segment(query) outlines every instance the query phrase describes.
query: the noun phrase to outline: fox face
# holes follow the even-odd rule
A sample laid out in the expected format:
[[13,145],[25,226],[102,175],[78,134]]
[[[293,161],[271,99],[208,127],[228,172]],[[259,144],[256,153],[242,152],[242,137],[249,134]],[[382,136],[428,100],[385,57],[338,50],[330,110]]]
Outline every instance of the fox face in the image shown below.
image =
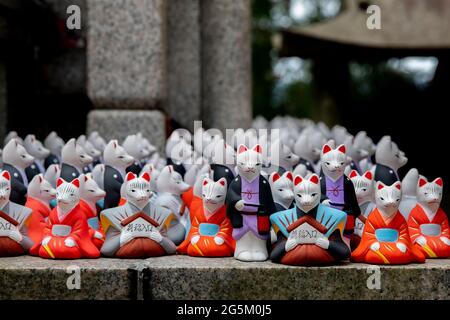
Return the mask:
[[80,176],[80,198],[84,200],[89,203],[94,204],[98,201],[104,198],[106,195],[105,191],[101,189],[93,178],[91,173],[88,173],[88,174]]
[[174,170],[172,166],[165,166],[159,174],[157,184],[157,189],[159,193],[168,193],[176,195],[180,195],[189,189],[190,186],[184,182],[180,174]]
[[12,138],[4,148],[2,154],[3,159],[3,163],[9,164],[20,169],[24,169],[33,163],[34,159],[18,141]]
[[49,150],[42,145],[41,141],[40,141],[35,138],[35,136],[30,134],[31,135],[27,135],[24,141],[24,146],[27,151],[31,155],[36,159],[42,160],[46,158],[50,153],[50,150]]
[[431,209],[432,212],[436,212],[440,206],[442,198],[443,190],[443,182],[442,178],[436,178],[434,181],[430,182],[424,177],[420,175],[417,187],[417,198],[420,204]]
[[107,145],[104,150],[103,156],[105,164],[111,166],[115,168],[120,168],[124,169],[130,166],[135,160],[132,156],[129,155],[123,147],[118,144],[117,140],[111,140]]
[[345,145],[339,145],[335,150],[330,143],[328,143],[323,146],[321,156],[321,166],[324,174],[332,179],[336,181],[338,179],[344,174],[345,168],[349,163],[346,153],[346,149]]
[[150,188],[150,177],[148,173],[144,173],[140,178],[134,174],[130,172],[126,176],[125,189],[126,199],[132,204],[141,209],[145,207],[148,203],[153,194]]
[[212,214],[216,212],[220,208],[224,205],[227,192],[227,182],[225,178],[222,178],[217,181],[216,182],[206,177],[203,181],[202,192],[202,196],[203,204],[207,211]]
[[285,208],[289,208],[291,204],[294,199],[293,182],[293,176],[291,172],[288,171],[281,175],[276,172],[272,173],[269,178],[269,182],[271,189],[274,201],[276,203],[282,204]]
[[245,145],[241,144],[238,148],[237,162],[237,166],[239,174],[240,175],[250,182],[260,175],[261,170],[262,166],[262,149],[259,145],[255,145],[252,149],[248,149]]
[[387,217],[391,217],[397,213],[402,194],[401,189],[401,182],[396,182],[390,186],[385,185],[383,182],[379,181],[376,185],[375,194],[375,202],[377,207],[381,212],[381,213]]
[[319,205],[320,201],[321,193],[319,178],[316,174],[313,174],[308,177],[304,178],[299,175],[295,176],[294,181],[294,191],[296,206],[304,212],[308,212],[312,209]]
[[44,177],[42,174],[38,174],[32,179],[28,186],[27,194],[28,196],[42,201],[43,202],[49,204],[50,200],[54,199],[56,195],[56,191],[48,181]]
[[63,178],[59,178],[57,182],[56,194],[57,206],[62,212],[68,212],[74,208],[78,204],[80,200],[80,194],[79,189],[80,183],[78,177],[70,182],[66,182]]

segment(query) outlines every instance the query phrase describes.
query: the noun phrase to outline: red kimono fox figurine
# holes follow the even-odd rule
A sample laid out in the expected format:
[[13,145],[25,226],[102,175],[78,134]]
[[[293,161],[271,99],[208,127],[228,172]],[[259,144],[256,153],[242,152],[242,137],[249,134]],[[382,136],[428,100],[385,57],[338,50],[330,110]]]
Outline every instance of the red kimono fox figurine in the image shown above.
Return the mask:
[[[32,210],[32,214],[29,227],[29,235],[34,243],[40,243],[42,239],[43,234],[47,221],[49,215],[51,211],[49,202],[56,197],[56,190],[51,185],[43,176],[42,174],[37,174],[31,181],[28,186],[27,199],[25,206]],[[38,255],[38,252],[33,251],[29,252],[33,255]]]
[[225,200],[227,192],[227,180],[222,178],[215,182],[208,178],[204,178],[202,184],[201,195],[193,195],[193,197],[183,197],[183,199],[190,199],[188,203],[190,212],[191,224],[190,230],[188,236],[179,246],[177,250],[180,253],[201,257],[224,257],[233,255],[235,246],[235,242],[232,236],[232,228],[231,223],[226,214]]
[[80,176],[80,207],[86,217],[89,228],[89,234],[94,245],[100,250],[105,240],[105,235],[102,228],[98,214],[96,204],[97,202],[105,197],[106,193],[101,189],[99,187],[92,177],[91,173]]
[[380,181],[376,183],[375,197],[376,207],[369,215],[365,223],[360,244],[352,253],[351,260],[355,262],[361,262],[373,264],[406,264],[414,262],[424,262],[425,258],[423,254],[413,246],[410,238],[406,221],[399,211],[398,207],[401,196],[401,182],[396,182],[390,186],[385,185]]
[[100,257],[100,252],[92,242],[89,233],[89,228],[86,217],[79,204],[80,200],[80,194],[79,189],[80,183],[78,177],[69,183],[60,178],[57,180],[57,205],[51,212],[43,232],[43,239],[33,247],[32,251],[36,250],[41,258],[62,259],[95,258]]
[[424,177],[420,177],[418,182],[417,195],[418,202],[411,212],[408,219],[408,225],[411,239],[417,249],[421,251],[427,258],[450,258],[450,232],[448,219],[446,214],[440,207],[442,196],[443,182],[441,178],[437,178],[432,182],[428,182]]

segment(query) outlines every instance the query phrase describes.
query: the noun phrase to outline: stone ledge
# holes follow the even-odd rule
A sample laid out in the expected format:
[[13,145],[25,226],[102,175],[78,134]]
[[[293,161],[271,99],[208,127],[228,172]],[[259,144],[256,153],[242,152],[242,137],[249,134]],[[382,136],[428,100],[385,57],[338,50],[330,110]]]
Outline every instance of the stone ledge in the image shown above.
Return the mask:
[[[430,260],[425,264],[416,264],[404,266],[380,266],[381,290],[367,289],[367,279],[373,273],[367,273],[371,265],[345,263],[339,266],[323,267],[289,267],[268,262],[260,263],[244,263],[231,258],[195,258],[183,256],[175,256],[138,260],[102,259],[92,260],[51,261],[33,257],[26,256],[14,258],[0,258],[0,299],[372,299],[450,299],[450,260]],[[65,272],[69,266],[79,266],[81,271],[81,290],[67,290],[66,282],[70,274]]]

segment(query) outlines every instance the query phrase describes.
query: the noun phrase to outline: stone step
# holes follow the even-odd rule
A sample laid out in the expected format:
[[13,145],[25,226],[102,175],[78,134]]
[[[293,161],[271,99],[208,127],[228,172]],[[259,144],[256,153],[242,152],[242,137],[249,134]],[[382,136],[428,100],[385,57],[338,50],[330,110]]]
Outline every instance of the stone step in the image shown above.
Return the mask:
[[[322,267],[289,267],[268,262],[258,263],[244,263],[231,258],[197,258],[182,256],[161,257],[144,260],[130,260],[110,259],[58,261],[51,261],[29,256],[10,258],[0,258],[0,299],[243,299],[431,299],[450,299],[450,260],[429,260],[424,264],[415,264],[403,266],[383,266],[377,267],[362,264],[344,263],[338,266]],[[80,289],[69,289],[67,283],[74,285],[77,267],[80,273]],[[377,282],[375,278],[379,278],[380,290],[376,288]]]

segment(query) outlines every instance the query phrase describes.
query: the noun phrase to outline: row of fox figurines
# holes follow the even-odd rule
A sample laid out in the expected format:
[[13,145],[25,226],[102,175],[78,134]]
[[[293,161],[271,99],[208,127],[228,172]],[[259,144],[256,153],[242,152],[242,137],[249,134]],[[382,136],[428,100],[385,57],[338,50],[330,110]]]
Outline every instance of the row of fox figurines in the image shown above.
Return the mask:
[[[201,257],[233,257],[242,261],[264,261],[270,258],[273,262],[291,265],[330,265],[345,260],[375,264],[400,264],[424,262],[426,258],[450,258],[450,233],[447,216],[440,207],[443,185],[441,177],[429,182],[413,168],[400,183],[396,170],[407,162],[404,155],[389,137],[385,137],[374,147],[376,164],[364,172],[362,168],[369,160],[370,152],[355,151],[358,139],[337,146],[335,140],[323,141],[317,160],[303,157],[317,138],[317,132],[306,127],[299,135],[294,147],[299,151],[293,154],[286,139],[272,141],[270,148],[279,154],[268,167],[262,145],[228,144],[222,139],[214,139],[205,145],[205,161],[200,167],[188,166],[174,149],[180,148],[186,154],[186,139],[175,132],[166,143],[167,162],[162,160],[153,146],[141,135],[130,135],[120,146],[116,139],[105,144],[99,135],[69,140],[66,144],[53,132],[43,144],[31,135],[23,140],[16,135],[10,136],[2,152],[3,168],[0,177],[0,257],[27,254],[54,259],[96,258],[100,256],[123,258],[146,258],[178,253]],[[336,132],[332,137],[337,141],[342,138]],[[363,159],[350,155],[364,153]],[[201,131],[201,140],[207,134]]]

